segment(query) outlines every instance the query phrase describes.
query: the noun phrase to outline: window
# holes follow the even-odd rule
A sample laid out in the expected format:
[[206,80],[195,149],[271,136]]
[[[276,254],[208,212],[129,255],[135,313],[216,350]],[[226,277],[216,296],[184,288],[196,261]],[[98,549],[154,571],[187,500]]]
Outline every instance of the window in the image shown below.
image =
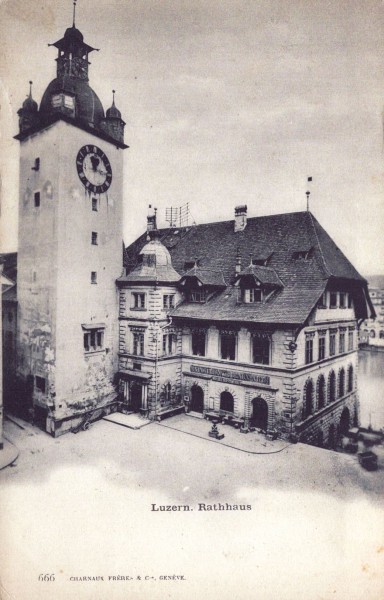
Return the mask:
[[96,232],[92,232],[91,237],[91,241],[92,245],[98,245],[98,233]]
[[197,260],[191,261],[185,261],[184,264],[184,270],[186,271],[191,269],[195,266],[199,266],[200,265],[200,261],[198,258]]
[[311,256],[312,252],[312,248],[311,248],[307,250],[301,250],[293,252],[292,257],[295,260],[308,260]]
[[348,308],[352,308],[353,306],[353,302],[351,294],[350,293],[347,295],[348,299]]
[[176,345],[176,338],[175,334],[171,333],[168,333],[163,335],[163,340],[162,347],[163,355],[171,355],[175,353]]
[[323,375],[320,375],[317,382],[317,399],[318,409],[322,409],[325,405],[325,379]]
[[351,392],[353,389],[353,368],[351,364],[348,369],[348,392]]
[[322,335],[320,336],[319,337],[319,348],[318,359],[319,361],[324,359],[325,357],[325,337],[326,336]]
[[62,98],[61,94],[56,94],[52,96],[52,106],[55,108],[60,107],[62,103]]
[[191,302],[201,303],[206,301],[206,291],[204,290],[191,290],[189,298]]
[[253,363],[262,364],[270,364],[270,340],[268,337],[255,335],[252,339],[252,359]]
[[92,198],[92,211],[98,211],[98,202],[97,198]]
[[330,292],[330,308],[337,308],[337,292]]
[[74,98],[70,96],[64,95],[64,106],[67,108],[73,109],[74,107]]
[[203,331],[193,331],[192,334],[192,354],[195,356],[205,356],[206,342],[206,333]]
[[330,356],[334,356],[336,353],[336,334],[335,332],[331,332],[330,335],[330,346],[329,350]]
[[52,97],[52,106],[55,108],[59,108],[63,106],[66,108],[73,110],[74,108],[74,98],[71,96],[64,94],[54,94]]
[[102,350],[104,346],[104,330],[99,328],[89,329],[83,334],[84,351],[88,352]]
[[251,289],[245,289],[244,292],[243,296],[244,300],[245,303],[249,303],[260,302],[262,298],[262,294],[261,289],[253,288]]
[[136,310],[145,309],[145,293],[132,292],[132,304],[131,308]]
[[164,295],[163,298],[163,308],[166,309],[170,309],[174,308],[174,301],[175,297],[172,293],[171,295]]
[[334,402],[336,398],[336,378],[335,374],[332,370],[329,376],[329,382],[328,386],[329,392],[329,402]]
[[305,364],[309,364],[313,362],[313,337],[308,337],[306,338],[305,347]]
[[220,333],[220,342],[221,358],[225,360],[235,360],[236,350],[236,335],[233,333]]
[[339,353],[344,353],[345,351],[345,334],[344,332],[340,332],[339,341]]
[[321,297],[319,301],[318,302],[318,308],[323,309],[327,307],[327,294],[328,293],[324,292]]
[[342,308],[346,308],[346,294],[342,292],[340,292],[339,297],[339,307]]
[[35,207],[40,207],[40,192],[38,191],[34,193],[34,203]]
[[340,398],[344,396],[345,392],[345,373],[344,368],[342,368],[339,373],[339,396]]
[[35,386],[37,390],[43,393],[47,392],[46,391],[46,379],[42,377],[38,376],[35,376]]
[[133,332],[133,354],[139,356],[143,356],[144,354],[144,332],[140,332],[137,331]]
[[97,284],[97,272],[91,272],[91,283],[93,284]]
[[163,399],[166,404],[168,404],[171,402],[172,398],[172,387],[170,382],[169,382],[164,386],[163,391]]
[[353,350],[354,346],[354,334],[353,330],[349,330],[348,335],[348,350],[351,351]]
[[40,159],[38,156],[36,159],[35,157],[34,166],[33,165],[32,170],[36,171],[36,172],[40,170]]
[[304,391],[303,414],[303,419],[307,418],[308,417],[312,414],[313,410],[313,393],[314,391],[313,384],[312,380],[308,380],[306,383]]

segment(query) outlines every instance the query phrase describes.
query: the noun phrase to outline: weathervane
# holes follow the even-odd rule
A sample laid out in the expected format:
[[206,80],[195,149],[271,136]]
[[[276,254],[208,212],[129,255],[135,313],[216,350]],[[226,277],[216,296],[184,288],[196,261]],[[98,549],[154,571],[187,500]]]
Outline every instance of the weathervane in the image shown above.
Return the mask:
[[[306,192],[307,204],[307,213],[309,210],[309,200],[311,192],[309,190]],[[308,183],[312,182],[312,177],[308,177],[307,180]]]
[[76,4],[77,0],[74,0],[73,3],[73,26],[75,29],[75,24],[76,8]]

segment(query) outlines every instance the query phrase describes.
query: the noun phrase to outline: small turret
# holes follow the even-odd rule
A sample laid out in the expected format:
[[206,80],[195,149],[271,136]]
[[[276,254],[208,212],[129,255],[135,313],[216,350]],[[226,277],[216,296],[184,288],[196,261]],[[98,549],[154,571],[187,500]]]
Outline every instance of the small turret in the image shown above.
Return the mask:
[[30,87],[29,94],[23,103],[22,108],[20,108],[18,112],[19,120],[19,127],[20,133],[24,132],[28,130],[32,129],[39,124],[38,106],[36,102],[32,99],[32,81],[29,81]]
[[121,113],[118,109],[115,104],[115,90],[112,90],[113,96],[113,101],[111,106],[106,112],[106,116],[102,123],[102,128],[112,137],[123,143],[124,141],[124,132],[125,122],[122,120]]

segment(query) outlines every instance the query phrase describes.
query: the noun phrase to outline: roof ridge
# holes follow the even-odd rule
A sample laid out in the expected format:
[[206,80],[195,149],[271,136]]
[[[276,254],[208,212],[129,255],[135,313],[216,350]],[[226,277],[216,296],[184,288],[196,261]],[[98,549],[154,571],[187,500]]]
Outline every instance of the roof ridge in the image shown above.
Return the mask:
[[[207,226],[211,226],[219,224],[234,223],[234,218],[231,219],[229,219],[218,221],[202,223],[190,225],[186,225],[179,227],[168,227],[160,228],[159,231],[164,232],[171,232],[176,229],[180,231],[185,229],[192,232],[194,228],[198,227]],[[247,222],[252,221],[259,219],[277,218],[279,217],[291,215],[307,214],[307,211],[293,211],[289,212],[286,212],[274,214],[254,216],[252,217],[247,217]]]
[[326,274],[329,276],[327,277],[331,276],[331,273],[327,265],[322,249],[318,235],[316,229],[314,222],[314,217],[310,211],[308,211],[310,222],[312,226],[316,239],[320,254]]

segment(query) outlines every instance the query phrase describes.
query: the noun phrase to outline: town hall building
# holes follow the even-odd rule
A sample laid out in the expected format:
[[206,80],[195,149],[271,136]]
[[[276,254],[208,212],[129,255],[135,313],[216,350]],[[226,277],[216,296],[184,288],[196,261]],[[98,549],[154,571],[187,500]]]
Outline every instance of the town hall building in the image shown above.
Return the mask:
[[53,46],[57,49],[57,74],[46,90],[38,107],[30,92],[19,111],[20,171],[19,240],[17,259],[17,284],[4,311],[6,320],[13,307],[12,332],[4,341],[8,367],[6,374],[7,408],[27,416],[55,437],[111,412],[135,413],[156,421],[182,412],[194,417],[217,419],[250,434],[255,430],[333,448],[338,434],[358,423],[357,348],[359,323],[374,314],[366,283],[309,211],[251,218],[245,205],[236,207],[232,220],[182,227],[158,228],[155,210],[150,212],[144,235],[122,251],[124,120],[114,101],[107,112],[89,83],[89,55],[95,49],[87,44],[74,23]]

